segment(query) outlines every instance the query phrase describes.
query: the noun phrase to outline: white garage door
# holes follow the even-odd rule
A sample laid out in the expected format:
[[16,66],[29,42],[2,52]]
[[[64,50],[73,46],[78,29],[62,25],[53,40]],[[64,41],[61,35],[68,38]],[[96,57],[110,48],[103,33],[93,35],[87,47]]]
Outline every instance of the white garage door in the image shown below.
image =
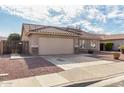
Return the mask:
[[69,39],[59,38],[39,38],[39,54],[42,55],[57,54],[73,54],[74,51],[73,46],[73,39]]

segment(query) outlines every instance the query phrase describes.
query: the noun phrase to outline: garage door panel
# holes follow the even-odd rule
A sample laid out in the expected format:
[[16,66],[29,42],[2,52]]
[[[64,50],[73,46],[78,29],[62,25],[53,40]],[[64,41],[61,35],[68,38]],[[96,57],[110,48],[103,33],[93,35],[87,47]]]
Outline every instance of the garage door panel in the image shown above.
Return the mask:
[[40,38],[39,41],[39,54],[42,55],[57,54],[72,54],[74,52],[73,45],[73,39],[69,39],[59,38]]

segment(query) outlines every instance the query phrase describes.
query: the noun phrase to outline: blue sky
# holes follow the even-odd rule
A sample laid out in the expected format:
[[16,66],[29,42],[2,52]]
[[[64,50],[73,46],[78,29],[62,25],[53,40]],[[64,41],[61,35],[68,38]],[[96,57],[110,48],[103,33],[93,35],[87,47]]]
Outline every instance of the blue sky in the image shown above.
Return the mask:
[[68,26],[73,27],[80,26],[82,30],[86,31],[87,32],[105,34],[119,34],[124,33],[124,6],[107,6],[109,5],[99,6],[101,5],[95,6],[94,5],[88,6],[84,5],[80,6],[41,6],[19,6],[15,5],[17,6],[0,6],[0,36],[8,36],[9,34],[14,32],[19,33],[21,32],[21,29],[22,23],[31,23],[44,25],[63,26],[67,27]]

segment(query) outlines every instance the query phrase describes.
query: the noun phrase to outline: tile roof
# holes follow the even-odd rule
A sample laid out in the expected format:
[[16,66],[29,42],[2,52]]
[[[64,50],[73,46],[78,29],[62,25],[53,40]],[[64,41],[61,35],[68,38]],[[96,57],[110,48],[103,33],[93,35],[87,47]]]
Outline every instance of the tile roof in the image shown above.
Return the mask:
[[[36,33],[42,33],[43,32],[43,30],[41,31],[41,29],[45,29],[45,28],[48,28],[51,27],[51,28],[56,28],[57,29],[63,30],[61,32],[58,32],[58,33],[66,33],[66,34],[71,34],[72,35],[73,34],[81,35],[80,37],[85,37],[85,39],[88,39],[89,38],[89,39],[92,39],[95,38],[95,39],[99,39],[99,37],[97,35],[89,33],[82,30],[81,29],[76,29],[76,28],[69,28],[69,27],[56,27],[56,26],[37,25],[37,24],[23,24],[23,26],[28,26],[29,27],[29,32],[36,32]],[[45,31],[46,32],[50,33],[51,32]],[[56,33],[57,33],[57,32]]]
[[117,40],[124,39],[124,34],[109,35],[99,34],[95,34],[89,33],[79,29],[71,28],[67,27],[63,27],[49,26],[44,25],[30,24],[25,24],[24,22],[23,26],[26,27],[30,28],[29,29],[29,32],[32,33],[45,33],[43,32],[48,33],[49,33],[53,34],[51,33],[55,34],[54,33],[54,32],[44,31],[46,30],[42,30],[40,29],[51,28],[59,29],[62,31],[56,32],[55,33],[56,33],[71,35],[74,34],[72,35],[76,34],[74,35],[79,35],[80,38],[88,39],[92,39],[107,40]]
[[[29,29],[28,33],[32,33],[45,34],[55,34],[53,35],[58,34],[63,35],[74,36],[78,36],[80,34],[81,30],[70,28],[61,27],[49,26],[42,25],[28,24],[23,24],[24,27],[28,27]],[[59,31],[49,31],[43,30],[46,28],[52,28],[59,29]]]
[[124,39],[124,34],[113,34],[111,35],[102,35],[100,36],[102,40],[120,40]]
[[34,32],[39,30],[40,32],[40,29],[51,28],[49,27],[59,29],[64,31],[74,33],[79,34],[83,31],[82,30],[71,28],[66,27],[62,27],[50,26],[43,25],[31,24],[23,24],[23,26],[29,26],[29,31],[33,32],[32,31]]

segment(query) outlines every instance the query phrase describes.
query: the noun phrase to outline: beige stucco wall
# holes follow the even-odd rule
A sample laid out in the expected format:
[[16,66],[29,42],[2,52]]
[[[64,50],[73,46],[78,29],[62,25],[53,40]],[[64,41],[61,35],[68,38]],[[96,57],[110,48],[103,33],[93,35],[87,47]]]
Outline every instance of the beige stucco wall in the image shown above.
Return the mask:
[[74,39],[60,38],[49,38],[45,37],[47,38],[39,38],[39,44],[38,42],[39,46],[39,54],[42,55],[59,54],[73,54],[74,52],[73,43],[74,45],[73,40]]
[[101,43],[111,42],[115,45],[113,45],[113,50],[118,50],[118,47],[122,45],[124,45],[124,40],[108,40],[104,41],[99,42]]

